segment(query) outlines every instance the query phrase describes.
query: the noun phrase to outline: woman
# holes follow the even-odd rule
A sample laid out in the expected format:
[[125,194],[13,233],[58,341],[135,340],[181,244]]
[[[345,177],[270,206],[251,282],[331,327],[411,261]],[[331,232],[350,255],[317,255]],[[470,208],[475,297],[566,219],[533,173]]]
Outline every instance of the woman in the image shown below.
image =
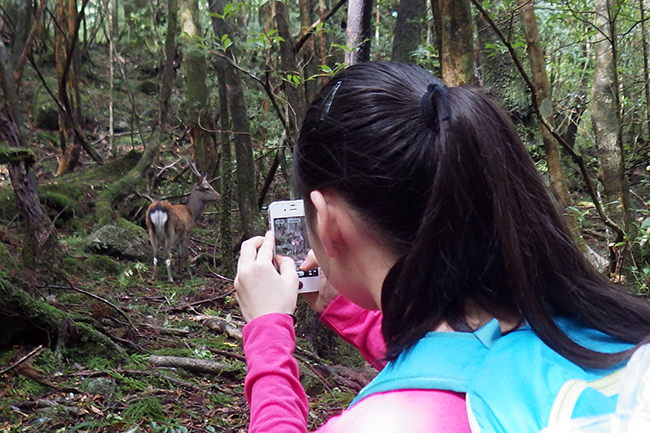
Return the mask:
[[[575,245],[559,208],[551,197],[507,115],[478,89],[463,87],[448,88],[422,68],[407,64],[372,62],[348,67],[332,79],[311,105],[302,126],[294,155],[295,178],[306,209],[314,255],[330,285],[341,295],[330,304],[326,293],[312,303],[324,311],[323,318],[362,350],[363,355],[381,369],[383,359],[389,364],[341,416],[327,422],[321,431],[452,432],[479,431],[538,431],[563,412],[554,402],[567,382],[598,380],[619,369],[650,333],[650,305],[608,282],[590,266]],[[244,345],[249,367],[245,390],[251,406],[251,431],[306,432],[307,406],[293,357],[294,337],[290,314],[295,310],[298,282],[290,258],[274,257],[272,233],[243,243],[235,287],[246,324]],[[580,394],[572,415],[588,415],[592,409],[607,411],[607,398],[597,404]],[[386,349],[376,340],[379,317]],[[361,309],[382,312],[364,314]]]

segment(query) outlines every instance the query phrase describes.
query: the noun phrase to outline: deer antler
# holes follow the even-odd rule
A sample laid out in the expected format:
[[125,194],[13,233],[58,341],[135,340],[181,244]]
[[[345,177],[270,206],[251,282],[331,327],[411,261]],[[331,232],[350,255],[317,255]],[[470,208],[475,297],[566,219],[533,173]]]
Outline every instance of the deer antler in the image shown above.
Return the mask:
[[194,161],[188,160],[188,166],[195,175],[201,179],[203,179],[206,177],[200,173],[195,164]]

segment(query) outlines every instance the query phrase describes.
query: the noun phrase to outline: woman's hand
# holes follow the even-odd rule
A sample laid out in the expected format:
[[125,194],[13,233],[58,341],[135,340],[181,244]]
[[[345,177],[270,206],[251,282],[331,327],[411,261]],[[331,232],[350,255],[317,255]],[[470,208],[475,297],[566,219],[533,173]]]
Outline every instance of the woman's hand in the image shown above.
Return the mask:
[[[234,283],[243,318],[248,322],[263,315],[273,313],[283,313],[292,314],[296,307],[298,286],[299,284],[294,262],[291,258],[282,256],[273,256],[274,250],[274,237],[272,232],[268,231],[264,237],[259,236],[249,239],[242,244],[238,266],[238,271]],[[274,262],[279,267],[279,273],[274,266]]]
[[[319,273],[320,283],[319,292],[311,292],[302,294],[309,304],[312,309],[319,314],[322,314],[327,307],[338,295],[338,293],[329,282],[321,269]],[[299,268],[306,271],[314,268],[319,265],[312,249],[310,250],[306,259]]]

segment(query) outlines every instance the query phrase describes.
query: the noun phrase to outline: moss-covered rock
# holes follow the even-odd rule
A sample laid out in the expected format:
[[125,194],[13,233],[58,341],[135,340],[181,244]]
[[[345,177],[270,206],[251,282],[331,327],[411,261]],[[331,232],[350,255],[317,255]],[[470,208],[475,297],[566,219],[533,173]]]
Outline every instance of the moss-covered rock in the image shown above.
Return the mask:
[[94,255],[87,258],[84,262],[84,266],[89,270],[95,271],[101,274],[104,274],[116,276],[121,272],[121,267],[119,263],[109,257],[105,256],[98,255]]
[[150,254],[150,248],[145,240],[139,236],[140,232],[111,224],[105,224],[86,238],[84,250],[98,254],[114,256],[123,259],[143,261],[147,260]]
[[158,92],[158,83],[152,80],[143,80],[143,81],[139,83],[138,88],[139,91],[145,94],[152,96],[156,95]]
[[[67,216],[71,216],[72,214],[70,207],[71,207],[73,202],[70,198],[65,195],[54,192],[42,191],[39,195],[40,200],[43,205],[48,208],[58,213],[67,211]],[[65,216],[62,213],[61,216]]]
[[5,271],[18,269],[19,265],[15,257],[11,254],[3,243],[0,243],[0,271]]
[[116,218],[115,225],[122,228],[127,230],[132,231],[137,234],[137,236],[143,239],[148,239],[148,234],[146,230],[142,227],[124,218]]
[[35,107],[35,123],[38,128],[40,128],[52,131],[56,131],[59,129],[58,120],[58,111],[53,104],[43,104]]
[[[24,281],[0,279],[0,310],[11,311],[13,316],[0,314],[0,344],[16,344],[25,345],[25,339],[30,339],[30,344],[36,345],[34,340],[40,338],[40,344],[55,348],[65,356],[82,362],[90,356],[102,356],[122,361],[127,359],[121,348],[114,343],[110,338],[86,324],[73,320],[72,316],[47,303],[33,297],[26,291],[30,289]],[[24,333],[17,333],[20,323],[31,328],[26,328]]]

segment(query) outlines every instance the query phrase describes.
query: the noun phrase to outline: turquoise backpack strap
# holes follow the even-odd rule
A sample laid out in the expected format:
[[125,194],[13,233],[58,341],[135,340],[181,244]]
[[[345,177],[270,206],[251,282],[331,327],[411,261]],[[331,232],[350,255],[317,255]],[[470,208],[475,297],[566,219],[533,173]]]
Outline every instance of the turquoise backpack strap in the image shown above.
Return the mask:
[[350,408],[370,394],[401,389],[439,389],[465,393],[468,389],[470,382],[481,362],[489,353],[489,348],[502,336],[498,321],[494,320],[474,333],[461,333],[453,332],[447,333],[431,332],[421,339],[414,347],[400,355],[397,360],[389,362],[385,368],[379,373],[371,383],[367,385],[351,403]]

